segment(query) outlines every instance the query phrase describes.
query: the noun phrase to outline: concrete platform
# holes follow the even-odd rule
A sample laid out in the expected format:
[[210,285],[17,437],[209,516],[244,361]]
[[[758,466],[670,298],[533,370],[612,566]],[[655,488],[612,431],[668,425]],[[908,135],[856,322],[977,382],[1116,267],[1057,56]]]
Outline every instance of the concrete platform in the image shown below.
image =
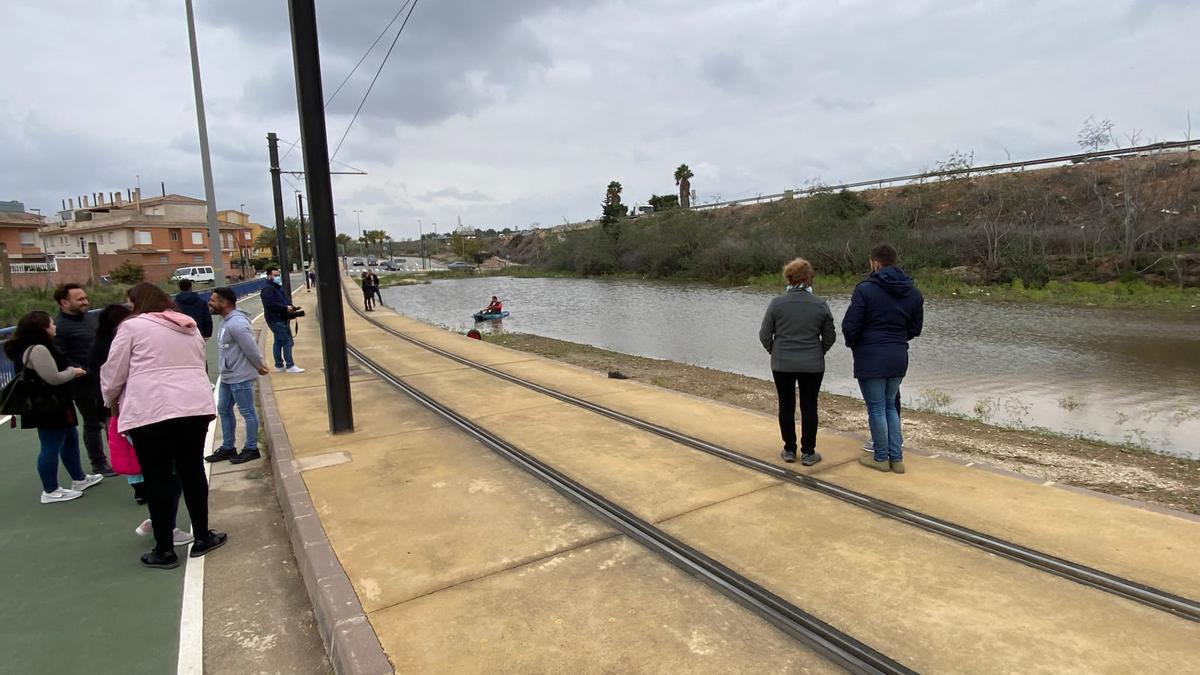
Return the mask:
[[[389,657],[399,670],[560,670],[568,663],[585,670],[770,670],[823,667],[819,659],[697,582],[630,544],[545,487],[417,409],[411,401],[364,378],[354,382],[357,432],[341,437],[322,436],[323,390],[299,385],[280,390],[279,409],[301,460],[340,452],[337,462],[303,471],[316,511]],[[815,614],[917,670],[937,672],[1183,672],[1194,665],[1200,625],[993,556],[742,468],[418,350],[347,312],[348,338],[406,381]],[[827,459],[813,470],[859,490],[1196,598],[1198,522],[913,455],[908,475],[878,474],[852,463],[860,453],[852,439],[823,433],[818,446]],[[465,338],[380,311],[373,316],[438,346],[679,430],[770,460],[778,452],[777,425],[767,416],[635,383],[619,381]],[[316,361],[317,345],[297,343],[298,360]]]

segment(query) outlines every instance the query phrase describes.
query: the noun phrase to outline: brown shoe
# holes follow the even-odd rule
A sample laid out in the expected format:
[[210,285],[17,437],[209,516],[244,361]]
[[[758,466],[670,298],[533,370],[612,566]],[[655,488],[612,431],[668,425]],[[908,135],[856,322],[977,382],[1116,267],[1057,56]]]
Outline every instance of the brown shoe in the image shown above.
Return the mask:
[[902,460],[899,460],[890,462],[890,467],[892,472],[899,474],[904,474],[906,471],[904,464]]
[[890,462],[886,460],[880,461],[876,461],[873,456],[864,455],[859,457],[859,463],[870,468],[883,472],[890,472],[891,470]]

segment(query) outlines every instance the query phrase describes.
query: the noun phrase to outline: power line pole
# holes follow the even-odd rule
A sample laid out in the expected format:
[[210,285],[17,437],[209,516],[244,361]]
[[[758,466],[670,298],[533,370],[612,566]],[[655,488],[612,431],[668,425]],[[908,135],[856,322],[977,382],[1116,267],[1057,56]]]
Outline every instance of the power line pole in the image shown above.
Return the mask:
[[290,297],[292,291],[288,255],[288,244],[283,206],[278,150],[278,141],[277,136],[273,131],[267,134],[270,163],[270,170],[272,181],[276,228],[276,247],[283,285],[286,294]]
[[216,204],[201,82],[192,0],[185,0],[185,4],[189,39],[198,130],[207,207],[207,224],[213,261],[214,283],[223,285],[226,279],[225,266],[222,255],[222,245],[216,213]]
[[337,261],[336,239],[327,134],[314,0],[288,0],[304,165],[311,213],[320,315],[319,320],[330,431],[336,433],[352,432],[354,427],[343,309]]
[[305,231],[304,226],[305,220],[303,206],[303,194],[297,190],[296,194],[298,209],[298,231],[300,250],[300,270],[304,276],[306,289],[312,290],[310,288],[305,262]]

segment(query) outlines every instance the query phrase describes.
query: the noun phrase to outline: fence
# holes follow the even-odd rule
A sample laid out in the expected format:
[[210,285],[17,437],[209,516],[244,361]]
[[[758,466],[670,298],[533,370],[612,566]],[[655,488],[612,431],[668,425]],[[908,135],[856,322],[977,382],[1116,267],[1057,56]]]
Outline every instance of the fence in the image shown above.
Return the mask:
[[[261,290],[268,282],[263,279],[256,279],[248,281],[230,285],[239,298],[244,297]],[[14,375],[14,366],[3,349],[0,349],[0,387],[6,386],[12,379]],[[0,328],[0,344],[7,340],[16,327]],[[197,291],[206,304],[211,294],[211,290]],[[94,308],[93,313],[101,311]]]

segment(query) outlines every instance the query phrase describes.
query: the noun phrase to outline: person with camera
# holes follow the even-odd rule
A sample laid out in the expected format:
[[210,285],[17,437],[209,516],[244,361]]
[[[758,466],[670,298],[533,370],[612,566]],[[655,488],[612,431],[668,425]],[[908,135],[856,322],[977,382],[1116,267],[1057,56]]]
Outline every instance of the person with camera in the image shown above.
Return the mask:
[[[223,318],[218,336],[220,381],[217,407],[221,425],[223,443],[215,452],[205,458],[210,463],[228,459],[231,464],[239,464],[260,458],[257,441],[259,422],[255,407],[255,379],[269,372],[253,335],[249,315],[236,307],[237,296],[231,288],[220,287],[213,290],[208,305],[213,314]],[[236,447],[236,419],[233,408],[235,403],[244,421],[246,429],[246,441],[240,453]]]
[[261,292],[260,296],[264,312],[264,317],[273,335],[273,354],[276,372],[302,373],[306,370],[295,365],[292,353],[294,342],[289,323],[292,319],[303,315],[303,311],[293,304],[283,288],[283,279],[279,269],[268,270],[267,285]]

